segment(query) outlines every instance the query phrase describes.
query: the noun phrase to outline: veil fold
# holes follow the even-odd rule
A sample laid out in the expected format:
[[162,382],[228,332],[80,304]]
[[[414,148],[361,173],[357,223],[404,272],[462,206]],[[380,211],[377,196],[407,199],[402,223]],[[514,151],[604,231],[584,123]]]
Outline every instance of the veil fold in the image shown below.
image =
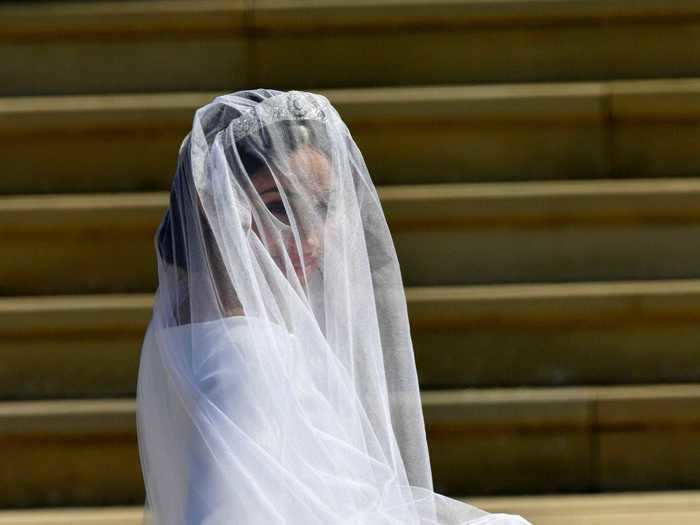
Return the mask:
[[160,525],[284,524],[289,525],[410,525],[527,524],[521,517],[489,513],[434,492],[402,278],[392,238],[376,190],[360,152],[343,120],[325,96],[309,92],[256,89],[220,96],[196,111],[191,130],[181,144],[168,208],[154,237],[159,279],[151,318],[143,343],[137,388],[137,428],[142,469],[146,488],[145,522]]

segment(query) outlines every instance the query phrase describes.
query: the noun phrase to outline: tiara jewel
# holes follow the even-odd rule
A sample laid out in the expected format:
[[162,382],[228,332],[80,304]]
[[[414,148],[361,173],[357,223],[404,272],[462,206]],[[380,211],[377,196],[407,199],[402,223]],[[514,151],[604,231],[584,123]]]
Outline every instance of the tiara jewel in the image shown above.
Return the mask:
[[283,120],[312,120],[327,121],[327,113],[323,107],[327,103],[325,98],[311,93],[292,90],[266,99],[261,102],[231,122],[230,126],[234,142],[258,131],[263,127],[271,123]]

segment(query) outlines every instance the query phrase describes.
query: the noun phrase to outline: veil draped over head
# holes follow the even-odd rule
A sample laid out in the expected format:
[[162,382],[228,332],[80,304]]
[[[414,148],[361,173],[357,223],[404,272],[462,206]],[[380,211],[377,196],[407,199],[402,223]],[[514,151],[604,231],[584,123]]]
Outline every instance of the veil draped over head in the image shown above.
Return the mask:
[[377,193],[361,155],[346,125],[325,96],[308,92],[253,89],[220,96],[196,111],[191,130],[181,145],[168,208],[155,236],[159,280],[152,315],[142,347],[137,396],[137,426],[142,469],[146,486],[145,522],[161,525],[404,525],[527,524],[517,516],[492,514],[434,492],[404,291],[396,253]]

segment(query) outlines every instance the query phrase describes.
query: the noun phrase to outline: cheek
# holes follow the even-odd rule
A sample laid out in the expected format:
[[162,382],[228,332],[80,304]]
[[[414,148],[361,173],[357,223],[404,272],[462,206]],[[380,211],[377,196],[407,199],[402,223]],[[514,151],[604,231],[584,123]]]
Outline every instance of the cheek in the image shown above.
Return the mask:
[[263,231],[261,232],[261,228],[259,228],[257,224],[253,224],[251,228],[253,232],[263,243],[270,250],[274,249],[274,237],[271,232],[263,228],[262,229]]

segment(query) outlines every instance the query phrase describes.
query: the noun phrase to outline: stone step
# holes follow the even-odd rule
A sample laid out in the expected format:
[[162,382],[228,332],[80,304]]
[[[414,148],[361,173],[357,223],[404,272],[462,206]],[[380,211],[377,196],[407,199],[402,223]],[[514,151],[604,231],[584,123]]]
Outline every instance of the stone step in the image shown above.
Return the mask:
[[7,2],[1,8],[0,57],[5,73],[0,89],[3,94],[49,94],[183,90],[234,90],[248,85],[289,88],[362,86],[473,83],[690,76],[700,74],[697,56],[700,27],[700,3],[696,0],[607,0],[544,1],[540,0],[459,0],[437,3],[426,0],[365,2],[258,0],[254,2],[218,0],[102,2],[75,1],[69,2]]
[[135,405],[133,400],[37,401],[9,402],[0,403],[0,441],[3,467],[0,471],[0,507],[129,504],[143,503],[143,482],[141,476],[135,430]]
[[700,493],[692,491],[606,494],[562,495],[527,497],[499,497],[471,499],[467,501],[493,512],[515,512],[528,518],[533,524],[542,525],[692,525],[700,523]]
[[[695,525],[700,519],[700,493],[691,491],[583,495],[465,498],[466,502],[494,512],[506,512],[520,514],[536,525],[668,525]],[[61,508],[0,511],[0,525],[140,525],[143,514],[141,506],[101,507]]]
[[[407,288],[406,292],[416,362],[422,388],[438,388],[652,383],[700,381],[700,369],[696,342],[700,337],[700,281],[680,281],[593,283]],[[119,397],[135,395],[138,358],[146,326],[151,315],[152,297],[148,294],[2,298],[0,304],[0,399]]]
[[[700,179],[656,179],[652,180],[453,184],[381,187],[378,191],[392,232],[406,286],[420,286],[524,282],[596,281],[693,278],[699,276],[700,245],[694,241],[700,233]],[[141,292],[154,290],[156,269],[153,236],[167,204],[167,193],[24,196],[0,197],[0,235],[4,240],[5,255],[0,262],[0,295],[114,292]]]
[[135,395],[139,355],[147,324],[151,317],[152,297],[149,293],[128,295],[111,294],[90,296],[10,297],[0,299],[0,362],[5,363],[0,369],[0,398],[9,399],[74,398],[122,397]]
[[698,489],[700,484],[697,474],[700,465],[700,384],[662,385],[550,388],[532,389],[527,388],[424,391],[424,411],[436,490],[454,494],[541,493],[640,490]]
[[88,507],[12,510],[0,511],[0,525],[143,525],[143,509],[139,506],[110,506],[108,507]]
[[[323,90],[347,123],[377,185],[392,184],[524,180],[693,176],[700,174],[700,153],[696,145],[700,114],[700,78],[632,81],[470,86],[426,86]],[[216,93],[165,93],[157,94],[45,97],[17,97],[0,99],[0,139],[6,144],[0,155],[4,168],[0,193],[30,193],[98,191],[134,191],[168,189],[175,170],[178,147],[191,126],[194,109],[212,100]]]
[[[649,385],[641,387],[610,387],[423,391],[423,405],[436,490],[446,494],[493,495],[497,494],[676,489],[700,489],[697,473],[700,466],[700,409],[700,385]],[[79,505],[140,504],[144,498],[137,451],[133,400],[73,400],[6,402],[0,404],[0,442],[3,452],[3,468],[0,472],[0,506],[11,507]]]
[[700,366],[697,343],[700,338],[700,280],[591,283],[492,285],[454,287],[412,287],[406,289],[416,361],[422,388],[579,385],[691,382],[700,381]]

